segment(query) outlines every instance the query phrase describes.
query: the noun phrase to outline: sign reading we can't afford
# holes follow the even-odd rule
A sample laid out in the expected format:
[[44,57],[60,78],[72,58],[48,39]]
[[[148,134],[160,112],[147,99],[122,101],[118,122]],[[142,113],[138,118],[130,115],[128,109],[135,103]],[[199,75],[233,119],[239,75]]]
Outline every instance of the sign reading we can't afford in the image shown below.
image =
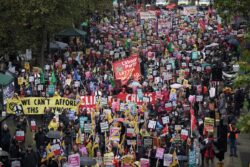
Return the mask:
[[28,98],[12,99],[8,99],[7,102],[7,113],[11,114],[15,114],[15,109],[18,107],[23,109],[24,114],[33,115],[40,114],[44,114],[44,110],[47,108],[49,108],[54,112],[56,111],[61,112],[65,109],[70,110],[74,110],[76,111],[78,107],[78,103],[74,100],[66,98],[56,97],[49,98],[37,97],[26,97]]

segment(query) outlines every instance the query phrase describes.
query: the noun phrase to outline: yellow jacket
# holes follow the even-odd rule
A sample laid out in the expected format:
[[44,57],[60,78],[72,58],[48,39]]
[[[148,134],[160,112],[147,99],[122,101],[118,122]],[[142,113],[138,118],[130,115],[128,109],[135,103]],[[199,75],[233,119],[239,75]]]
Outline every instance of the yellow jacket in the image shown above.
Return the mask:
[[51,120],[48,126],[48,129],[50,129],[54,128],[52,129],[56,131],[58,129],[59,125],[59,123],[57,122],[53,122],[55,121]]

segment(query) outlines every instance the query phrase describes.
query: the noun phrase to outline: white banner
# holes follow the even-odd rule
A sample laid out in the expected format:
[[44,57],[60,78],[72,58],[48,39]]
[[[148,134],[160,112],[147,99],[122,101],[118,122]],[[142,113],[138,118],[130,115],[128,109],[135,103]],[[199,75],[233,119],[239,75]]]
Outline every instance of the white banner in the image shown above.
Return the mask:
[[155,19],[156,19],[156,12],[154,11],[150,11],[146,12],[140,12],[140,18],[144,20]]

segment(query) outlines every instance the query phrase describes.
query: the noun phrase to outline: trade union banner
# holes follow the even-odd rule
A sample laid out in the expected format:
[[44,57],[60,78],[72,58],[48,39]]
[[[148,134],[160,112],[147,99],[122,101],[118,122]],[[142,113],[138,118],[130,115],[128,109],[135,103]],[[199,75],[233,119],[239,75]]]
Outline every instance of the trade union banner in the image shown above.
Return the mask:
[[[94,96],[81,96],[80,108],[93,109],[97,108],[96,107],[96,104],[98,100],[98,98],[97,97],[93,95]],[[138,96],[137,94],[131,94],[121,93],[117,95],[116,98],[117,99],[126,103],[132,102],[138,104],[136,105],[141,105],[143,102]],[[151,102],[153,105],[156,101],[157,97],[155,92],[147,92],[149,93],[144,93],[144,97],[148,97],[150,103]],[[109,96],[108,98],[108,102],[110,105],[113,101],[115,99],[111,96]]]
[[121,80],[122,84],[127,84],[128,80],[132,78],[134,80],[138,80],[140,76],[140,68],[139,57],[136,55],[132,55],[132,56],[126,59],[122,59],[124,60],[114,62],[113,65],[114,76],[116,80]]
[[76,101],[77,100],[67,99],[69,98],[55,97],[48,98],[40,97],[28,97],[24,98],[19,98],[7,99],[7,109],[6,109],[8,114],[19,114],[23,113],[27,115],[37,115],[44,114],[44,110],[47,108],[49,108],[53,111],[51,112],[56,112],[56,111],[60,113],[65,109],[68,110],[72,110],[77,111],[79,105],[78,104]]

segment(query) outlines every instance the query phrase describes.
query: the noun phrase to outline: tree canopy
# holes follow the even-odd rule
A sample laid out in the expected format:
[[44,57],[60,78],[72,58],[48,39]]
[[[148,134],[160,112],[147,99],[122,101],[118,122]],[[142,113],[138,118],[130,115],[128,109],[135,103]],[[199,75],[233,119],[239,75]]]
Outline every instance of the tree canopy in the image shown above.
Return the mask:
[[78,26],[83,21],[87,18],[87,14],[92,12],[93,10],[97,10],[101,11],[110,8],[112,1],[106,0],[38,0],[2,0],[0,7],[0,39],[1,43],[0,48],[0,54],[15,54],[19,51],[23,51],[26,49],[31,48],[34,53],[41,54],[44,50],[44,44],[48,36],[52,38],[55,33],[65,28],[74,26]]

